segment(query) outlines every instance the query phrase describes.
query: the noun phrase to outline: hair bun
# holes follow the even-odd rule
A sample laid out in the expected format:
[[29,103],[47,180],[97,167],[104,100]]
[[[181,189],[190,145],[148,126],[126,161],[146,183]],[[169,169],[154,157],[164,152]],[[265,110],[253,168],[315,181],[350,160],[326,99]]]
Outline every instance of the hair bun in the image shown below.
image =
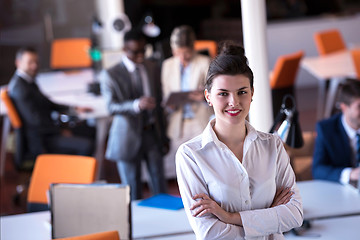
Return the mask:
[[224,41],[219,44],[220,45],[219,50],[219,55],[232,55],[242,57],[246,56],[245,55],[244,48],[238,44],[232,41],[228,40],[229,41]]

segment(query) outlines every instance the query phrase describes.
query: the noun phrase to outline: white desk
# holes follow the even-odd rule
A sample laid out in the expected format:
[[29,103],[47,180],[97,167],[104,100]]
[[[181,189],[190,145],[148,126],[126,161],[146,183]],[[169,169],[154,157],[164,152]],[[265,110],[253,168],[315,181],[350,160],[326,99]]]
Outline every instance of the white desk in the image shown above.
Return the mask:
[[[312,220],[312,231],[315,233],[320,233],[323,239],[327,240],[332,239],[341,239],[352,240],[352,238],[327,238],[327,236],[339,236],[344,229],[350,229],[349,234],[357,233],[360,216],[360,195],[355,189],[338,184],[322,181],[307,181],[298,183],[303,200],[304,214],[305,219]],[[184,209],[176,211],[137,206],[137,201],[132,203],[132,226],[134,239],[185,240],[191,240],[196,239],[187,219]],[[24,239],[51,240],[50,212],[44,211],[46,212],[21,214],[17,215],[1,217],[1,240]],[[291,239],[296,239],[291,234],[287,234]],[[354,222],[358,223],[354,229]],[[344,216],[358,214],[357,216]],[[326,220],[321,218],[331,218]]]
[[360,238],[359,229],[360,220],[360,216],[350,216],[346,217],[329,219],[315,220],[311,222],[311,228],[303,232],[303,235],[299,236],[294,235],[292,232],[286,233],[285,236],[286,240],[307,240],[316,239],[333,240],[337,240],[341,239],[346,240],[357,240]]
[[[79,71],[75,71],[66,73],[59,71],[55,72],[39,73],[37,77],[37,83],[42,92],[49,97],[52,101],[63,104],[71,105],[92,107],[94,111],[90,113],[82,114],[78,117],[82,119],[96,119],[96,140],[95,157],[98,162],[98,170],[97,177],[98,179],[104,157],[104,151],[107,133],[111,120],[104,100],[102,96],[96,96],[87,92],[87,85],[93,81],[94,77],[93,71],[89,69]],[[0,177],[4,174],[6,146],[6,143],[10,129],[10,124],[7,116],[6,115],[6,108],[1,104],[0,114],[4,116],[3,123],[2,142],[0,152]]]
[[[336,95],[336,91],[339,84],[343,79],[348,77],[353,78],[356,76],[354,64],[349,51],[342,51],[334,53],[323,56],[311,57],[305,57],[301,62],[301,66],[310,73],[315,76],[318,80],[319,85],[318,100],[318,119],[326,118],[330,116],[332,108],[333,107]],[[330,84],[328,91],[327,90],[327,85]]]
[[304,215],[304,219],[308,220],[326,218],[337,217],[351,215],[360,215],[360,194],[357,189],[350,186],[347,186],[327,181],[314,180],[310,181],[306,181],[297,183],[303,202]]
[[[187,240],[194,240],[195,236],[188,222],[184,209],[175,211],[139,206],[137,205],[137,201],[132,203],[132,223],[133,239],[147,239],[174,240],[178,239]],[[21,239],[24,240],[47,240],[51,239],[50,211],[43,211],[45,212],[29,213],[9,216],[1,217],[1,231],[0,239],[5,240]]]

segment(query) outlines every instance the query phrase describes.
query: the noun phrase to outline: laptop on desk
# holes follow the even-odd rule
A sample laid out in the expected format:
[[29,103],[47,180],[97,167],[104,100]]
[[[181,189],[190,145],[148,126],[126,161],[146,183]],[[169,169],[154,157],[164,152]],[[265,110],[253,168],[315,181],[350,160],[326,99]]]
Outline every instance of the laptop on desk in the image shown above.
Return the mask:
[[62,184],[52,184],[50,191],[51,214],[52,230],[52,238],[60,238],[76,236],[106,231],[117,230],[121,239],[132,239],[131,224],[131,212],[130,189],[128,185],[114,184]]

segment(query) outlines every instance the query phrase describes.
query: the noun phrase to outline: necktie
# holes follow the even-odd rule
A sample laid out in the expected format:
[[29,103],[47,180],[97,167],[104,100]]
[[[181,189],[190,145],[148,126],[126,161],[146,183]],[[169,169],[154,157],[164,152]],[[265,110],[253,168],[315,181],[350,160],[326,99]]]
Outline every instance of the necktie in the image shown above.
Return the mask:
[[358,166],[360,162],[360,134],[357,133],[356,136],[356,166]]
[[143,95],[142,81],[141,74],[139,67],[136,67],[134,73],[134,77],[135,81],[134,86],[135,92],[137,97],[139,97]]

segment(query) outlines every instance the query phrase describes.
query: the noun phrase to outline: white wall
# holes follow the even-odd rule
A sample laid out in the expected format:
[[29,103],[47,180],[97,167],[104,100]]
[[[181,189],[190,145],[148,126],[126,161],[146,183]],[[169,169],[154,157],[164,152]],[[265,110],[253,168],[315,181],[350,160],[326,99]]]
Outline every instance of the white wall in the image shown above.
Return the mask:
[[[317,31],[336,28],[340,31],[348,48],[350,48],[356,45],[360,45],[360,15],[348,17],[338,18],[340,17],[331,17],[302,20],[274,23],[268,23],[267,30],[269,68],[272,70],[278,56],[295,52],[302,49],[305,53],[305,56],[319,56],[314,41],[313,34]],[[304,87],[317,86],[317,79],[310,75],[306,70],[300,69],[296,82],[296,86],[300,88]]]

